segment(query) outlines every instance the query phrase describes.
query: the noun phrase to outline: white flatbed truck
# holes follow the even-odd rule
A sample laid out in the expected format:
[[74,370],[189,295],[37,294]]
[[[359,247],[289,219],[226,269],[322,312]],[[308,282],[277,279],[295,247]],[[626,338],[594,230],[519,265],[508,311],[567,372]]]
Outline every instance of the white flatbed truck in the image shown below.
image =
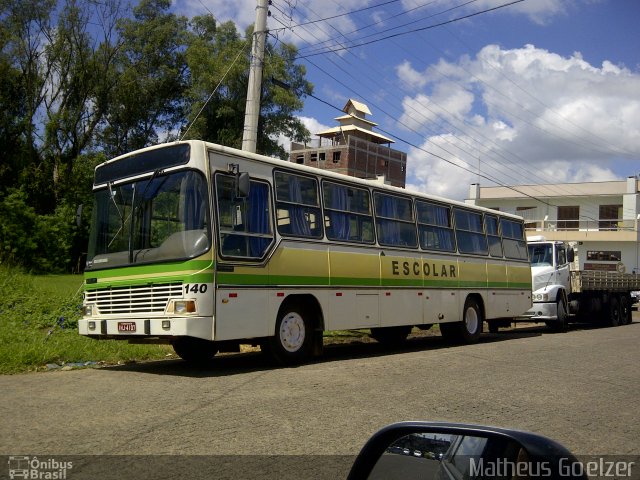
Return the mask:
[[[565,331],[569,322],[581,322],[612,326],[631,324],[632,307],[632,291],[640,290],[640,275],[611,271],[578,270],[574,266],[579,265],[574,250],[568,243],[560,241],[547,241],[543,239],[531,239],[528,244],[532,276],[532,308],[513,320],[518,321],[543,322],[553,331]],[[489,325],[490,331],[494,332],[505,323]]]

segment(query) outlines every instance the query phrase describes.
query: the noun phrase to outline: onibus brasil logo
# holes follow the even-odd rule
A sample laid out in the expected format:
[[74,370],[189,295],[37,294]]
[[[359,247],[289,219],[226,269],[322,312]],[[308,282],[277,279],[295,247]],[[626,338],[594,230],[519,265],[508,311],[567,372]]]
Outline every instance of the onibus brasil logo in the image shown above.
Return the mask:
[[67,471],[73,468],[72,462],[68,461],[60,461],[52,458],[42,459],[38,459],[38,457],[22,456],[9,456],[8,465],[10,479],[56,480],[63,480],[67,479]]

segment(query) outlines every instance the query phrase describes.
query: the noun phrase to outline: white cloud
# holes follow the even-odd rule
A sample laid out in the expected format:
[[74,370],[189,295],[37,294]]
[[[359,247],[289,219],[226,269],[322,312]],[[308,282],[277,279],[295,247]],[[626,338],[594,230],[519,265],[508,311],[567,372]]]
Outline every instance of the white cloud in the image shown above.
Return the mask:
[[[613,160],[628,167],[628,174],[638,173],[640,166],[640,73],[606,61],[600,66],[588,64],[579,53],[566,57],[529,45],[518,49],[503,49],[495,45],[487,45],[473,58],[464,57],[453,63],[442,61],[423,71],[424,82],[407,82],[407,73],[417,72],[408,61],[401,62],[396,69],[399,76],[404,74],[405,85],[413,85],[412,95],[404,98],[402,121],[427,135],[422,147],[446,158],[466,162],[475,172],[480,158],[482,173],[504,184],[526,184],[608,180],[621,176],[613,171]],[[415,149],[409,152],[408,169],[409,183],[421,190],[463,199],[473,175]],[[486,185],[490,181],[481,177],[480,182]]]

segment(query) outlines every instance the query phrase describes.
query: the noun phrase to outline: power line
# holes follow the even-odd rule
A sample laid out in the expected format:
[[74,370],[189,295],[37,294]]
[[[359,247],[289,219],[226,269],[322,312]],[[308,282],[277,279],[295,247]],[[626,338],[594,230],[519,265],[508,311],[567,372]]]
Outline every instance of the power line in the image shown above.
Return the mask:
[[[444,157],[429,151],[424,148],[413,143],[397,135],[378,127],[378,130],[392,137],[397,140],[436,158],[475,175],[476,174],[482,178],[498,184],[500,186],[512,190],[529,198],[533,199],[549,206],[556,206],[520,190],[515,187],[500,183],[490,177],[484,175],[479,172],[475,172]],[[342,109],[310,93],[309,96],[338,111],[342,112]]]
[[486,13],[504,8],[524,1],[526,0],[514,0],[514,1],[495,7],[476,12],[449,20],[435,24],[389,35],[368,41],[338,48],[326,49],[322,51],[314,52],[296,57],[302,59],[323,54],[336,52],[367,45],[388,39],[426,30],[446,25],[470,18]]
[[[391,115],[379,107],[375,106],[390,118],[393,119],[404,126],[406,128],[412,131],[417,134],[419,133],[412,128],[407,125],[396,119]],[[346,75],[351,77],[357,80],[351,73],[343,69],[336,64],[332,60],[328,60],[338,68],[343,71]],[[440,149],[452,156],[456,156],[454,153],[449,151],[441,145],[437,145]],[[345,85],[337,79],[333,79],[348,89],[359,95],[360,94],[349,87]],[[462,148],[458,145],[453,145],[457,148],[461,150],[470,155],[474,155],[470,152]],[[309,60],[306,60],[324,73],[328,75],[328,73],[323,70],[318,66]],[[518,182],[518,180],[502,171],[501,173],[512,180]],[[509,170],[514,170],[507,165],[501,164],[501,165]],[[409,107],[417,113],[417,114],[421,115],[421,113],[416,110],[411,106]],[[451,125],[452,127],[457,128],[452,124],[448,120],[444,119],[447,123]],[[337,33],[343,36],[336,28],[330,25],[333,29],[337,31]],[[429,107],[421,103],[421,105],[431,111]],[[345,58],[338,56],[342,61],[346,62]],[[441,116],[435,112],[431,112],[435,114],[433,115]],[[446,138],[445,139],[446,143],[451,143]],[[463,143],[467,144],[467,142],[462,138]],[[501,156],[506,159],[503,155],[499,154],[499,152],[495,152]],[[500,183],[499,181],[494,179],[495,183]],[[312,9],[310,9],[313,13],[317,15]],[[317,38],[313,33],[309,32],[312,35]],[[440,107],[441,108],[446,111],[446,108]],[[307,30],[306,27],[303,27],[304,30]],[[483,136],[485,139],[489,140],[488,138]],[[293,32],[299,36],[295,31]],[[352,55],[354,53],[348,52]],[[464,162],[467,164],[468,166],[468,162]],[[469,146],[473,148],[470,144]]]

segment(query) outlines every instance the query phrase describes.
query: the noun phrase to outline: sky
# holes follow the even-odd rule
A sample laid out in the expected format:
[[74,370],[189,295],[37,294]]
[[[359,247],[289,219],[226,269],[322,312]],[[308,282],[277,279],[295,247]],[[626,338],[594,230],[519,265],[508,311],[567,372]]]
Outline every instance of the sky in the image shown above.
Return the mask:
[[[268,22],[269,42],[284,41],[297,45],[301,63],[307,68],[307,78],[314,86],[314,95],[341,110],[350,97],[367,104],[379,129],[398,138],[392,147],[407,152],[407,188],[454,199],[466,199],[470,183],[512,185],[608,181],[640,174],[640,0],[526,0],[510,4],[510,0],[272,0]],[[256,0],[174,0],[175,11],[189,16],[213,13],[219,21],[233,20],[242,30],[255,21]],[[335,125],[339,111],[309,96],[298,115],[312,133]]]

